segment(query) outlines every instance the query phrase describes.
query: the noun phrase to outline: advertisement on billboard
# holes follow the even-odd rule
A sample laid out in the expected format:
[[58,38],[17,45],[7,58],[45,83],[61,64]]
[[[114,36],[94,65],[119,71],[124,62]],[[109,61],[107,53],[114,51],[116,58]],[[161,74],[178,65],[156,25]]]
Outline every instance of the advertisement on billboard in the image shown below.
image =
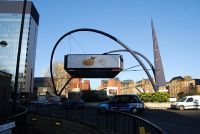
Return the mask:
[[64,66],[64,68],[72,77],[77,78],[113,78],[119,73],[123,70],[123,58],[121,55],[117,54],[101,55],[103,54],[67,54],[69,55],[65,55]]
[[70,54],[66,56],[67,64],[67,68],[122,68],[122,59],[121,55],[115,54],[109,55],[87,54]]
[[118,87],[107,87],[107,96],[113,96],[118,94]]

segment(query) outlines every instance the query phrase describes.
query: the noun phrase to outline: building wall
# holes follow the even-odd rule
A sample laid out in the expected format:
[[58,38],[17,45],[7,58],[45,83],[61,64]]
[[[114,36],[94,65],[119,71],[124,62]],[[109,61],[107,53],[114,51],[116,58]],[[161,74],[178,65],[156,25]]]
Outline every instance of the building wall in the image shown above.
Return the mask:
[[0,87],[0,119],[1,119],[6,116],[8,115],[9,99],[11,96],[11,85],[10,87],[11,81],[11,75],[5,72],[1,71],[0,72],[0,84],[1,82]]
[[88,80],[84,80],[82,84],[81,82],[81,90],[90,90],[90,81]]
[[169,91],[171,97],[178,97],[178,93],[182,93],[181,92],[185,93],[189,93],[191,88],[193,87],[191,86],[195,86],[195,80],[190,77],[190,79],[188,76],[184,77],[185,78],[178,76],[180,77],[176,77],[174,78],[167,84]]
[[121,82],[118,78],[113,78],[115,79],[110,79],[106,81],[107,80],[102,80],[101,83],[100,89],[105,89],[109,88],[113,87],[112,88],[116,87],[116,89],[118,89],[117,93],[120,94],[133,94],[137,93],[137,90],[135,88],[135,82],[131,80],[126,80]]
[[141,92],[151,93],[154,92],[152,85],[149,79],[142,79],[142,80],[137,82],[136,86],[139,88],[141,88]]
[[197,93],[200,93],[200,85],[197,85],[196,87]]
[[37,26],[38,27],[35,21],[32,17],[30,17],[29,26],[30,24],[29,33],[30,33],[28,39],[29,37],[27,45],[27,53],[26,62],[25,66],[26,66],[25,72],[26,76],[24,77],[26,77],[25,82],[25,88],[26,92],[32,92],[33,87],[34,83],[34,82],[33,78],[34,80],[35,63],[36,52],[37,36],[38,30]]
[[107,88],[108,84],[108,80],[102,80],[101,83],[100,89],[104,89]]
[[53,95],[54,93],[53,87],[52,86],[51,79],[48,77],[37,77],[35,78],[34,79],[34,87],[36,90],[36,94],[39,95],[46,95],[47,91],[48,92]]
[[115,79],[110,79],[109,78],[107,87],[117,87],[118,90],[117,93],[120,94],[121,82],[118,78],[113,78]]
[[[0,70],[5,70],[12,74],[12,87],[14,84],[15,80],[16,66],[18,50],[20,31],[23,5],[23,1],[9,1],[4,0],[0,1],[0,41],[5,40],[8,44],[7,46],[3,48],[0,45]],[[20,58],[18,85],[18,91],[28,92],[32,91],[33,87],[34,68],[35,60],[37,33],[38,26],[39,22],[39,15],[32,2],[28,0],[26,8],[26,12],[24,22],[23,33],[21,51]]]
[[136,93],[135,90],[136,90],[135,87],[135,82],[131,80],[127,81],[122,81],[121,83],[120,94],[135,94]]
[[[54,92],[52,84],[51,79],[50,77],[37,77],[35,78],[34,79],[34,87],[37,93],[37,95],[45,95],[47,91],[51,94],[54,95]],[[68,96],[68,92],[78,92],[76,91],[80,92],[82,90],[89,90],[90,88],[90,81],[88,80],[84,80],[82,84],[80,78],[74,78],[76,79],[72,79],[72,81],[66,86],[61,95],[63,95],[67,97]],[[64,79],[61,79],[63,83],[62,82],[59,88],[57,86],[57,90],[61,90],[61,89],[64,85],[66,81],[67,78],[62,78]],[[68,77],[68,75],[64,75],[67,77]],[[55,83],[56,85],[56,81],[55,79]]]
[[101,86],[99,86],[99,89],[106,89],[115,88],[115,86],[118,90],[117,93],[120,94],[138,94],[139,92],[136,88],[137,85],[136,84],[133,80],[128,80],[120,81],[119,79],[115,78],[114,79],[104,80],[101,81]]
[[[147,93],[151,93],[154,92],[152,85],[149,79],[142,79],[140,82],[139,80],[136,84],[135,82],[131,80],[127,80],[120,82],[120,80],[118,79],[112,79],[108,80],[102,80],[101,82],[101,86],[98,88],[101,89],[106,88],[107,90],[107,87],[119,87],[118,94],[138,94],[143,92]],[[180,76],[172,78],[169,82],[168,82],[166,87],[171,97],[178,97],[178,93],[182,92],[186,94],[196,94],[200,93],[200,79],[194,79],[190,77],[192,76],[185,76],[183,77]]]

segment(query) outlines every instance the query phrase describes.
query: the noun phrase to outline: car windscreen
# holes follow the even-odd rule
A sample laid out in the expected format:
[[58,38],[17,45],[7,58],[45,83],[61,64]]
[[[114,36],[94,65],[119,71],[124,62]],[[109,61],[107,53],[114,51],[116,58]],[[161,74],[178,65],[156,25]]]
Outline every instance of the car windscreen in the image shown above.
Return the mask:
[[187,98],[186,97],[182,97],[178,102],[184,102]]

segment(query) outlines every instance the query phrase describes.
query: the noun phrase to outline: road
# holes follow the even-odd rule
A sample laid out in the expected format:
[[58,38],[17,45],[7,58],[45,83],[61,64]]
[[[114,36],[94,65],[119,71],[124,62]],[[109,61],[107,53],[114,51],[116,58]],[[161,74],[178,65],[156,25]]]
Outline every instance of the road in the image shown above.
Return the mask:
[[187,110],[183,111],[173,110],[167,109],[167,110],[149,109],[147,109],[144,114],[140,115],[139,116],[155,124],[161,128],[169,134],[200,134],[200,110]]

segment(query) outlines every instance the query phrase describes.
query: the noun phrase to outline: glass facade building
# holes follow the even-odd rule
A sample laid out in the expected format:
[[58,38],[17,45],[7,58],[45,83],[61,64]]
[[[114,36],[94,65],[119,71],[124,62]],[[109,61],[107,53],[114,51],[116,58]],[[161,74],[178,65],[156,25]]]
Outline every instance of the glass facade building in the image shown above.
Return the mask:
[[[14,85],[15,81],[17,61],[18,50],[19,44],[20,32],[22,20],[23,9],[24,1],[14,0],[0,0],[0,42],[5,41],[3,42],[7,42],[7,46],[0,45],[0,70],[6,71],[12,74],[12,86]],[[25,92],[32,92],[34,77],[35,60],[36,52],[37,35],[39,22],[39,15],[36,9],[31,1],[27,1],[26,4],[26,8],[25,13],[23,30],[22,39],[21,50],[19,66],[18,81],[18,91]]]

